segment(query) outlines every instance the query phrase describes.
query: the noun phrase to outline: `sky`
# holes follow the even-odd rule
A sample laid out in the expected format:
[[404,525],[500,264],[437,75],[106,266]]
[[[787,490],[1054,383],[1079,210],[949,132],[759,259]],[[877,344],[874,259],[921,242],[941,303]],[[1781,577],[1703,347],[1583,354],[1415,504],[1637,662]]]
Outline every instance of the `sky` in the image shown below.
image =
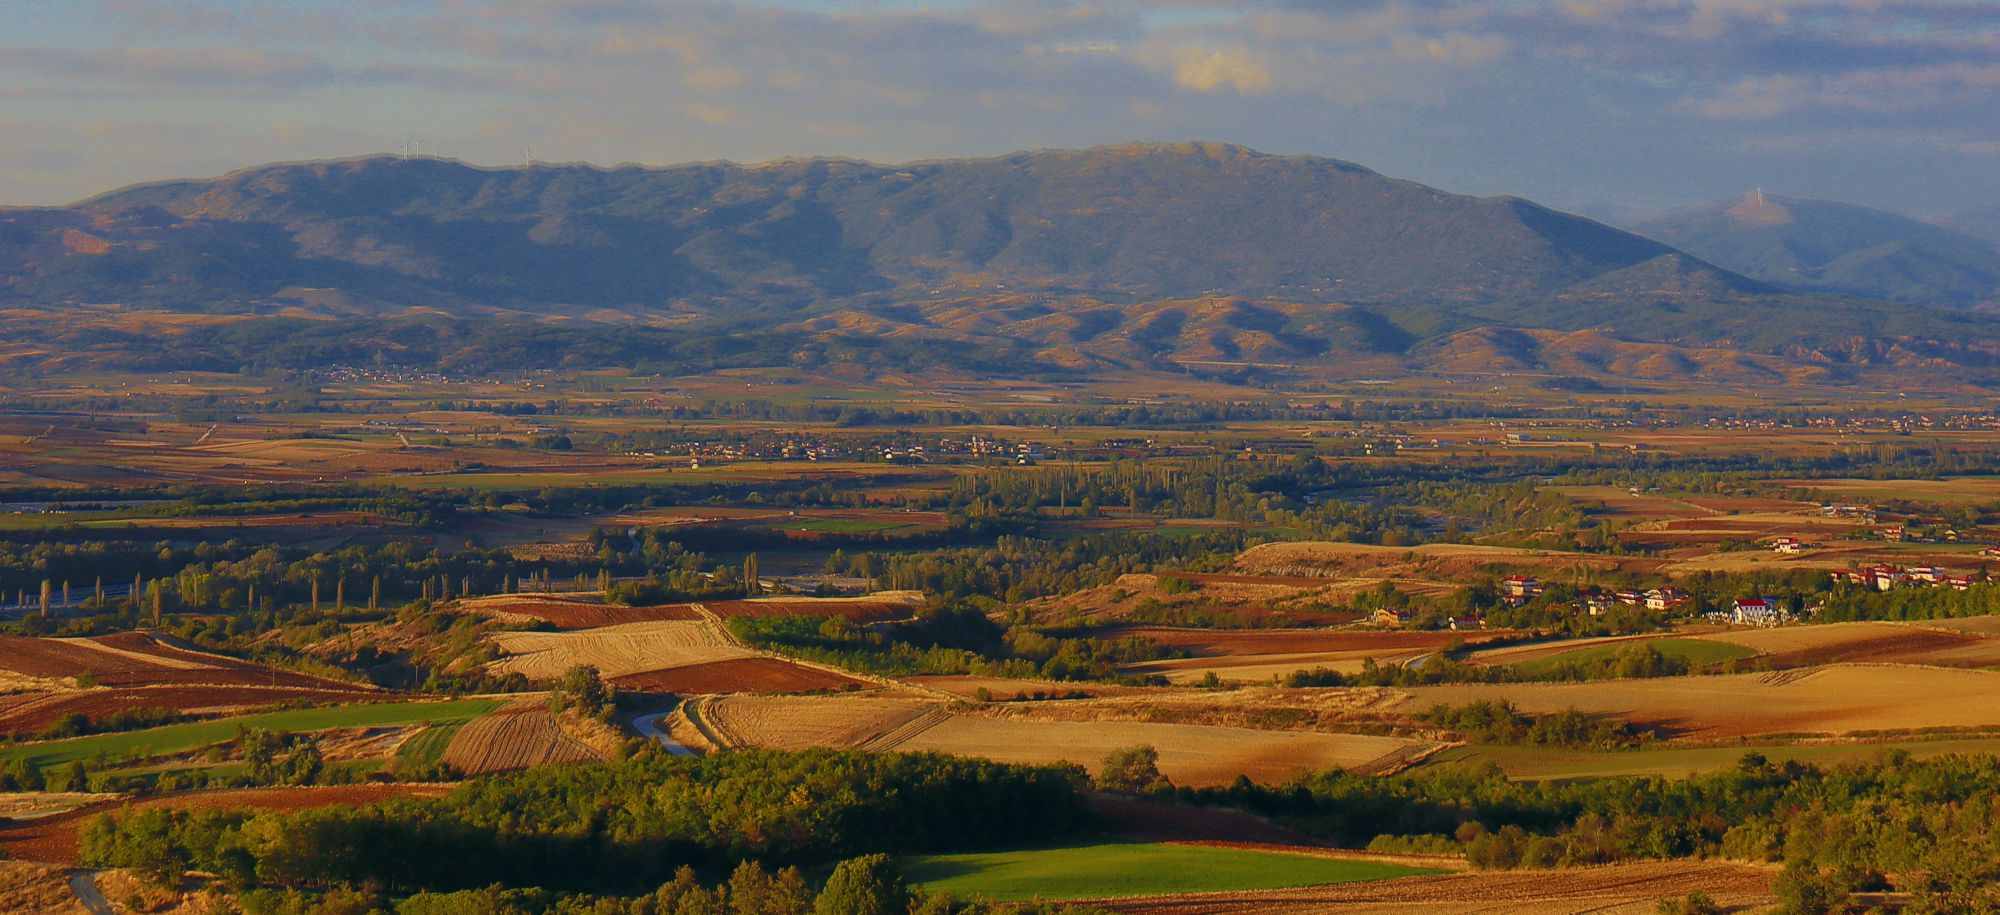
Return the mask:
[[2000,0],[929,0],[738,0],[288,0],[0,0],[0,204],[57,205],[138,181],[209,176],[269,161],[395,153],[419,137],[425,152],[493,166],[535,159],[617,164],[838,154],[888,162],[1144,140],[1217,139],[1273,152],[1330,156],[1463,193],[1516,195],[1609,218],[1664,211],[1747,191],[1837,199],[1930,217],[2000,202]]

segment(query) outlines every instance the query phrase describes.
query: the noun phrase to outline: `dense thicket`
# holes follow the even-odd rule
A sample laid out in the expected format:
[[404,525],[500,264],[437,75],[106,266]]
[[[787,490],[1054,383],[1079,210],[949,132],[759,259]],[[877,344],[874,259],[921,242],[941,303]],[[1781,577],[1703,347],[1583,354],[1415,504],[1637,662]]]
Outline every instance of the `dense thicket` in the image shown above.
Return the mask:
[[443,799],[417,799],[290,813],[261,813],[151,809],[95,820],[83,832],[83,857],[88,862],[168,874],[186,866],[216,872],[237,885],[318,886],[371,884],[398,889],[464,889],[494,884],[599,890],[650,888],[669,878],[680,865],[722,870],[742,860],[811,865],[874,852],[940,851],[1045,840],[1071,833],[1087,819],[1080,796],[1088,778],[1074,766],[1025,767],[927,754],[744,751],[697,758],[647,756],[613,764],[551,766],[467,783]]

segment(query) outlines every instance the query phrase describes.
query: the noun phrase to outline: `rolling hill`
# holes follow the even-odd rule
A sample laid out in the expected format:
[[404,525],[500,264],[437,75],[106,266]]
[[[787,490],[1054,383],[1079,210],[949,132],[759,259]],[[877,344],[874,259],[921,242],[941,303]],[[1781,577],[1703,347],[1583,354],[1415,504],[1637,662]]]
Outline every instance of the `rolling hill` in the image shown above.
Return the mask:
[[1793,290],[1820,290],[1945,306],[1991,305],[2000,302],[2000,252],[1990,242],[1893,213],[1843,203],[1756,194],[1720,201],[1637,226],[1636,231],[1753,278]]
[[663,166],[480,168],[445,159],[381,157],[259,166],[214,179],[139,185],[60,208],[0,209],[0,337],[0,366],[105,363],[152,368],[280,368],[369,361],[458,367],[615,366],[679,373],[731,366],[857,364],[918,371],[1082,373],[1124,369],[1386,375],[1414,371],[1499,371],[1764,382],[1841,381],[1887,369],[1988,371],[2000,332],[1936,310],[1840,296],[1794,296],[1656,241],[1516,198],[1459,196],[1334,159],[1269,155],[1221,143],[1140,144],[886,166],[837,158]]

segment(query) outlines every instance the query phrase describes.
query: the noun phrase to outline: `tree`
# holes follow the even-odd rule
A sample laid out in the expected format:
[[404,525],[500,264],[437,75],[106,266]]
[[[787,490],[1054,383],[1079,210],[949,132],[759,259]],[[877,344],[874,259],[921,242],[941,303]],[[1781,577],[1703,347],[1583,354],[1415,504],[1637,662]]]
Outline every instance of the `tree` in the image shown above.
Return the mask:
[[1106,755],[1096,783],[1101,790],[1118,793],[1140,793],[1163,783],[1163,777],[1158,768],[1158,751],[1152,745],[1138,745],[1115,750]]
[[760,581],[761,581],[758,557],[756,553],[750,553],[745,559],[743,572],[745,592],[746,596],[755,596],[761,592]]
[[571,709],[589,717],[608,718],[615,705],[615,691],[603,683],[599,670],[591,665],[579,665],[566,670],[551,689],[549,695],[551,712],[558,715]]
[[903,878],[896,872],[887,855],[879,853],[841,861],[833,870],[813,907],[814,915],[904,915],[908,910],[908,892]]

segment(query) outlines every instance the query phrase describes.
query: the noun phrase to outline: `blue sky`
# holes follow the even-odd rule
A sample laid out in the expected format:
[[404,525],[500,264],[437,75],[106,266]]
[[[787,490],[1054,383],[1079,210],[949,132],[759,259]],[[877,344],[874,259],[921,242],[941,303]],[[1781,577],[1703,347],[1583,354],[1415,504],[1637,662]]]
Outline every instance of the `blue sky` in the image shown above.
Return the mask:
[[695,0],[358,0],[261,4],[191,0],[0,0],[0,203],[58,204],[139,180],[211,175],[265,161],[385,153],[420,135],[427,150],[481,164],[517,163],[528,145],[539,159],[613,164],[834,154],[893,161],[1138,140],[1219,139],[1272,151],[1328,155],[1469,194],[1510,193],[1597,213],[1662,210],[1752,189],[1845,200],[1933,216],[2000,201],[2000,0],[1010,0],[702,2]]

